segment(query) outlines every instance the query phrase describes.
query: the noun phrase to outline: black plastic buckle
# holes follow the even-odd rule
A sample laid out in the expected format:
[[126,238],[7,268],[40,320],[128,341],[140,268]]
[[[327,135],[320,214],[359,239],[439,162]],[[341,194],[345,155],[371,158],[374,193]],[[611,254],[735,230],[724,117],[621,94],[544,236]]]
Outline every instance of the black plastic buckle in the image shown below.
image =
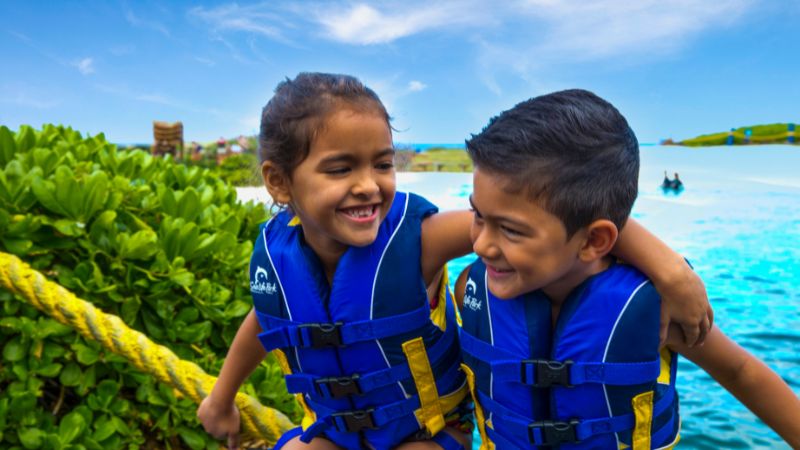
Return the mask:
[[570,387],[574,386],[570,382],[570,369],[573,363],[572,361],[567,361],[563,362],[547,360],[522,360],[523,364],[521,368],[521,378],[524,383],[526,380],[526,365],[534,365],[535,380],[532,386],[542,388],[546,388],[554,385],[558,385],[566,387]]
[[319,389],[320,389],[319,385],[327,384],[328,391],[332,398],[339,398],[351,395],[360,395],[362,392],[358,383],[359,375],[355,374],[348,377],[329,377],[316,380]]
[[299,325],[299,328],[309,328],[311,339],[311,346],[316,348],[321,347],[339,347],[343,346],[341,339],[340,327],[344,324],[341,322],[337,322],[335,323],[311,323]]
[[343,420],[345,429],[340,429],[338,421],[334,420],[336,428],[341,432],[359,432],[365,429],[376,429],[373,419],[373,414],[374,408],[370,408],[372,409],[341,412],[332,414],[333,419],[338,417]]
[[[552,446],[559,445],[563,443],[575,443],[579,442],[576,428],[580,421],[572,419],[568,422],[546,421],[532,422],[528,427],[529,437],[530,443],[543,446]],[[539,428],[541,431],[543,442],[539,443],[535,441],[534,429]]]

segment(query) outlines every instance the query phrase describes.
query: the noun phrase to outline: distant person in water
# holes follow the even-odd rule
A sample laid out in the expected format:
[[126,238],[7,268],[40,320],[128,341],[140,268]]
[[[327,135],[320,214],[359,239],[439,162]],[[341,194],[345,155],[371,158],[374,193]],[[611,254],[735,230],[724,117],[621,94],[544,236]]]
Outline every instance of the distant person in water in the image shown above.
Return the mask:
[[675,190],[679,190],[683,189],[683,184],[681,180],[679,179],[679,175],[676,171],[674,174],[674,178],[671,183],[671,188]]
[[673,192],[677,193],[683,190],[683,182],[679,179],[679,175],[676,171],[674,174],[675,178],[671,180],[667,175],[667,171],[665,169],[664,174],[664,178],[661,187],[664,192]]

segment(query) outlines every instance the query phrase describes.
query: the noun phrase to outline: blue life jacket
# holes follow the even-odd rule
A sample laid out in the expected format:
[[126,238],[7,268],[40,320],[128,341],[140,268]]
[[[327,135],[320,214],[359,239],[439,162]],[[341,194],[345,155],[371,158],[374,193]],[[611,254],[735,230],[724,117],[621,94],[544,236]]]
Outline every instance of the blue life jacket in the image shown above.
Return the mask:
[[537,291],[506,300],[497,298],[487,289],[486,266],[478,259],[470,268],[463,301],[461,342],[468,379],[476,402],[476,414],[484,448],[534,448],[552,446],[563,449],[632,449],[669,448],[677,443],[680,424],[675,382],[678,357],[668,350],[659,352],[659,329],[660,299],[651,282],[632,266],[616,264],[586,280],[565,298],[553,330],[551,303],[543,292]]
[[435,436],[445,427],[444,415],[468,395],[464,374],[460,370],[460,355],[454,305],[444,277],[439,299],[444,303],[431,312],[420,264],[422,219],[437,211],[434,206],[419,196],[398,192],[387,216],[380,226],[375,242],[365,247],[351,247],[340,257],[331,286],[315,253],[304,243],[302,228],[288,211],[281,212],[263,226],[252,256],[250,269],[251,289],[258,321],[264,332],[258,336],[267,351],[275,350],[284,371],[288,391],[297,394],[306,411],[301,439],[306,441],[321,433],[338,445],[349,449],[362,447],[366,442],[375,449],[390,448],[423,428]]

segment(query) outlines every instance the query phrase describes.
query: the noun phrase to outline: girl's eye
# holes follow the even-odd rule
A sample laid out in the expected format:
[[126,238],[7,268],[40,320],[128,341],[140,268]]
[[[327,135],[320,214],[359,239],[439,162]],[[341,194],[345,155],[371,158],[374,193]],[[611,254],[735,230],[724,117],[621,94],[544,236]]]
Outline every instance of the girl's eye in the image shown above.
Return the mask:
[[329,168],[324,171],[328,174],[335,175],[339,175],[347,173],[350,169],[347,167],[335,167],[333,168]]
[[376,165],[376,168],[379,170],[391,170],[394,166],[394,164],[390,162],[383,162],[385,163],[380,163]]

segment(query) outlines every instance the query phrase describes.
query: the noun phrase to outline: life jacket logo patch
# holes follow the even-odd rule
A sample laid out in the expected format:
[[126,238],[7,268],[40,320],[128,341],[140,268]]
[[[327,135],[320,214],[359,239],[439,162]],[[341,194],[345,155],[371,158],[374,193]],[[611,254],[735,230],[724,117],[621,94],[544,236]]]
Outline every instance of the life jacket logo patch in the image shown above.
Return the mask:
[[257,266],[255,274],[250,283],[251,292],[255,294],[263,294],[272,295],[277,292],[276,284],[274,282],[270,283],[268,280],[269,276],[267,270],[259,266]]
[[473,311],[477,311],[481,309],[483,303],[477,297],[477,286],[474,280],[468,278],[466,285],[463,303],[464,306],[467,307]]

